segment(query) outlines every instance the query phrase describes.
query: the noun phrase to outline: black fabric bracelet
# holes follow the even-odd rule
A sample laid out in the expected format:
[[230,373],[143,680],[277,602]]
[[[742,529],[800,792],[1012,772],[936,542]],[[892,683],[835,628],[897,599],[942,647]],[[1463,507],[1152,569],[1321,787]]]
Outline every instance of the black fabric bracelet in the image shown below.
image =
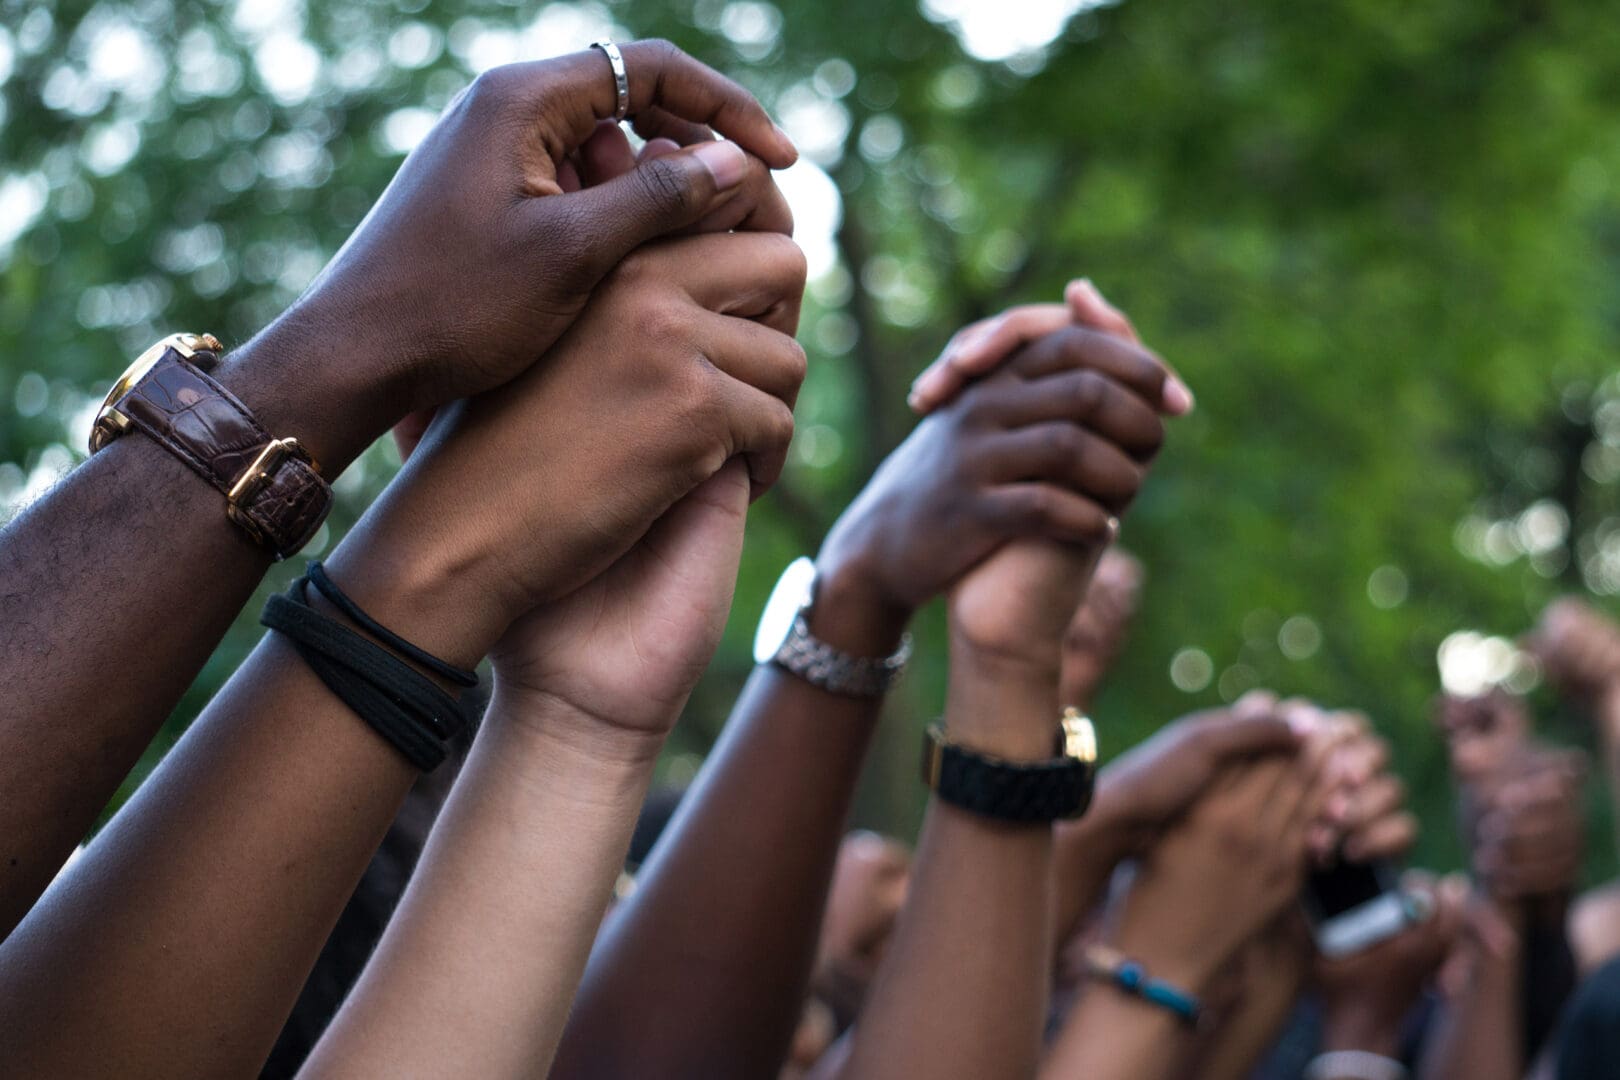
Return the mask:
[[467,688],[478,686],[479,678],[475,671],[456,667],[422,649],[384,627],[366,613],[335,584],[325,572],[323,564],[319,560],[308,563],[305,576],[323,596],[355,623],[395,651],[451,683]]
[[378,645],[308,606],[304,578],[299,579],[283,594],[274,595],[267,602],[260,620],[263,625],[286,636],[325,685],[417,768],[429,772],[445,759],[448,742],[466,722],[457,702],[430,679]]

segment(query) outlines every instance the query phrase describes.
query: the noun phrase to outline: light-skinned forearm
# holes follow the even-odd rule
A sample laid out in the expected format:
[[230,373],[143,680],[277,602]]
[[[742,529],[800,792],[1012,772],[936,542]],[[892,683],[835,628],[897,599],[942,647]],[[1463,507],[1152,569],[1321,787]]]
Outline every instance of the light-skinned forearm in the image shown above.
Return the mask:
[[359,982],[305,1066],[309,1076],[468,1075],[490,1078],[545,1077],[652,774],[662,736],[616,730],[552,698],[513,696],[498,688],[470,757],[437,823],[403,900]]
[[[328,933],[417,774],[394,749],[330,693],[284,640],[272,635],[260,645],[145,784],[0,948],[0,1029],[6,1032],[8,1067],[34,1077],[95,1075],[116,1061],[119,1076],[176,1078],[252,1074],[261,1065]],[[334,578],[384,624],[453,662],[472,663],[491,643],[472,636],[453,614],[477,606],[469,601],[441,605],[435,622],[415,621],[406,612],[435,606],[367,583],[363,568],[389,565],[388,558],[366,559],[347,544],[331,560]]]
[[[655,1075],[666,1077],[763,1076],[778,1070],[800,1015],[814,955],[825,898],[853,796],[882,702],[833,695],[770,665],[752,674],[717,745],[638,878],[637,890],[608,923],[591,959],[553,1071],[556,1077]],[[864,592],[829,573],[822,582],[810,628],[818,637],[856,655],[879,656],[894,650],[904,626],[904,616],[874,610]]]
[[[849,1077],[1013,1078],[1032,1075],[1037,1062],[1050,978],[1052,827],[1047,823],[1003,823],[975,815],[935,799],[930,805],[917,851],[907,902],[856,1029],[840,1076]],[[955,650],[944,724],[954,740],[979,751],[1012,760],[1048,759],[1057,715],[1056,679],[1028,681],[976,665]]]
[[[0,940],[20,921],[88,830],[185,691],[270,565],[270,555],[226,519],[224,496],[155,442],[136,432],[112,443],[9,524],[0,538],[0,733]],[[295,436],[316,452],[328,479],[340,472],[391,420],[384,412],[366,408],[367,389],[341,385],[343,366],[305,344],[305,334],[286,320],[228,359],[218,378],[246,402],[273,436]]]

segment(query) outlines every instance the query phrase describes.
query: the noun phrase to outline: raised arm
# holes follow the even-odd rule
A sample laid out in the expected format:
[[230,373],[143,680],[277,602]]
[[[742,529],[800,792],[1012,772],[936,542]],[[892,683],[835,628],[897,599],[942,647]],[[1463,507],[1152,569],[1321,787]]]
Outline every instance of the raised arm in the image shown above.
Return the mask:
[[726,621],[741,550],[749,483],[736,461],[670,510],[635,548],[587,587],[518,621],[495,649],[496,691],[465,770],[459,777],[394,918],[358,984],[304,1069],[311,1076],[473,1075],[492,1079],[545,1074],[618,872],[659,751],[695,680],[708,663]]
[[[251,1073],[267,1052],[321,944],[414,775],[403,758],[340,703],[278,634],[261,645],[162,766],[0,949],[0,1027],[8,1032],[8,1066],[34,1076],[79,1076],[115,1060],[123,1076],[213,1076]],[[803,373],[804,354],[786,334],[747,317],[757,315],[786,329],[796,323],[803,255],[781,235],[741,234],[691,238],[643,249],[621,265],[547,361],[504,390],[444,411],[395,483],[327,562],[331,578],[383,625],[453,665],[473,666],[517,615],[569,593],[617,560],[665,510],[736,455],[778,461],[793,427],[789,407]]]
[[1136,1080],[1177,1075],[1195,1048],[1193,1025],[1186,1016],[1108,984],[1107,973],[1124,960],[1140,965],[1146,975],[1195,1000],[1205,996],[1216,976],[1259,931],[1270,924],[1296,896],[1304,877],[1307,828],[1322,801],[1321,766],[1332,746],[1330,737],[1317,731],[1297,750],[1278,751],[1224,768],[1182,818],[1146,851],[1117,913],[1111,912],[1106,939],[1109,951],[1092,957],[1099,976],[1072,1008],[1041,1066],[1042,1077],[1132,1078]]
[[1092,808],[1082,819],[1057,825],[1054,881],[1056,941],[1062,943],[1075,933],[1085,915],[1097,902],[1119,862],[1144,853],[1201,797],[1209,785],[1230,766],[1260,753],[1296,750],[1300,736],[1277,711],[1275,696],[1257,690],[1246,695],[1231,708],[1198,713],[1178,720],[1120,756],[1100,772]]
[[[1015,822],[993,818],[936,796],[929,804],[905,907],[858,1025],[841,1075],[852,1077],[912,1076],[981,1078],[1029,1076],[1038,1061],[1049,979],[1051,944],[1052,819]],[[950,604],[951,674],[943,727],[949,741],[1003,762],[1050,762],[1057,726],[1059,641],[1095,564],[1097,548],[1022,541],[999,551],[953,589]]]
[[[778,1068],[800,1013],[828,879],[882,700],[831,692],[771,662],[756,669],[696,783],[639,876],[637,890],[606,927],[589,968],[555,1068],[558,1076],[630,1075],[653,1072],[669,1076],[762,1075]],[[1093,540],[1134,490],[1142,465],[1160,445],[1160,421],[1147,403],[1161,398],[1164,369],[1145,352],[1092,331],[1066,328],[1026,348],[1001,376],[987,380],[918,426],[835,525],[816,561],[815,597],[805,616],[809,635],[850,658],[879,658],[894,653],[911,613],[1009,538],[1034,535]]]
[[[770,201],[764,164],[788,165],[793,149],[746,92],[662,42],[626,45],[632,108],[657,125],[673,118],[706,119],[735,140],[667,156],[614,183],[557,197],[559,166],[616,107],[612,72],[600,51],[493,70],[474,83],[409,159],[363,224],[303,298],[253,341],[226,356],[212,375],[252,413],[268,438],[296,438],[328,481],[406,412],[489,389],[521,373],[563,333],[603,275],[643,240],[700,222],[725,229]],[[88,829],[255,588],[272,555],[226,517],[225,497],[176,454],[137,431],[113,441],[0,532],[0,907],[0,938],[20,920]],[[263,439],[233,437],[222,488],[257,455]],[[204,436],[221,436],[217,427],[192,425]]]

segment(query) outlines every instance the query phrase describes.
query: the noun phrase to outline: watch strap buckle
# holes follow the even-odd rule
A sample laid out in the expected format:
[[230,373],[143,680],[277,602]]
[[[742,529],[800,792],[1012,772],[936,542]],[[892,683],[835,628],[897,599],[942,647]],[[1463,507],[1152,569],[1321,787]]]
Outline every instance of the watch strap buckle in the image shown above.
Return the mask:
[[295,456],[307,463],[318,472],[311,459],[294,438],[270,439],[253,460],[238,476],[226,494],[228,504],[232,511],[236,511],[268,483],[275,470],[290,456]]

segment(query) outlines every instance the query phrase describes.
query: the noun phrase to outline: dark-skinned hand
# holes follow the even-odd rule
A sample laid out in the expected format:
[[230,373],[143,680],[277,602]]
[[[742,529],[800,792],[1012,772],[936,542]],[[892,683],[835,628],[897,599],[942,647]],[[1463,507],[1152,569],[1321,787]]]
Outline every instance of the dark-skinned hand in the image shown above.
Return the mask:
[[1114,939],[1121,951],[1143,963],[1150,973],[1199,994],[1242,946],[1293,902],[1305,877],[1305,831],[1320,799],[1320,767],[1326,751],[1309,743],[1295,753],[1276,753],[1226,767],[1188,811],[1144,856],[1118,917]]
[[1093,814],[1106,817],[1111,826],[1131,834],[1131,847],[1138,849],[1153,840],[1202,796],[1210,784],[1228,768],[1254,756],[1297,750],[1302,735],[1278,710],[1275,696],[1258,690],[1246,695],[1230,708],[1196,713],[1171,723],[1100,770]]
[[1164,437],[1160,406],[1167,369],[1148,351],[1099,331],[1067,324],[1020,348],[998,373],[924,420],[892,454],[834,526],[817,560],[821,574],[877,600],[889,622],[902,624],[917,608],[942,592],[995,549],[1014,538],[1040,536],[1068,543],[1105,544],[1113,519],[1129,505]]
[[[765,168],[791,165],[797,152],[749,93],[666,42],[646,41],[622,45],[636,127],[647,137],[668,135],[697,145],[653,159],[597,185],[566,192],[565,181],[582,167],[581,149],[616,105],[611,68],[599,49],[492,69],[475,79],[409,156],[377,204],[305,294],[239,359],[229,382],[251,402],[258,381],[313,377],[331,388],[352,424],[379,432],[412,411],[480,393],[508,381],[535,363],[578,316],[595,287],[626,255],[650,240],[696,226],[717,230],[741,226],[789,232],[784,204]],[[733,141],[713,142],[705,123]]]
[[1569,896],[1577,885],[1586,854],[1582,788],[1588,771],[1585,755],[1575,750],[1535,750],[1527,752],[1472,789],[1475,826],[1473,871],[1489,894],[1501,903],[1541,896]]
[[[438,591],[446,602],[474,602],[490,643],[516,617],[577,588],[620,559],[660,516],[735,456],[749,461],[757,488],[772,480],[793,432],[792,404],[805,371],[805,352],[792,338],[805,272],[804,255],[790,239],[771,232],[690,236],[640,248],[612,271],[583,314],[546,359],[505,389],[439,410],[417,451],[350,541],[334,557],[333,575],[348,583],[375,578],[375,591],[393,591],[400,574],[426,580],[425,596]],[[347,548],[368,543],[366,557],[349,557]]]

